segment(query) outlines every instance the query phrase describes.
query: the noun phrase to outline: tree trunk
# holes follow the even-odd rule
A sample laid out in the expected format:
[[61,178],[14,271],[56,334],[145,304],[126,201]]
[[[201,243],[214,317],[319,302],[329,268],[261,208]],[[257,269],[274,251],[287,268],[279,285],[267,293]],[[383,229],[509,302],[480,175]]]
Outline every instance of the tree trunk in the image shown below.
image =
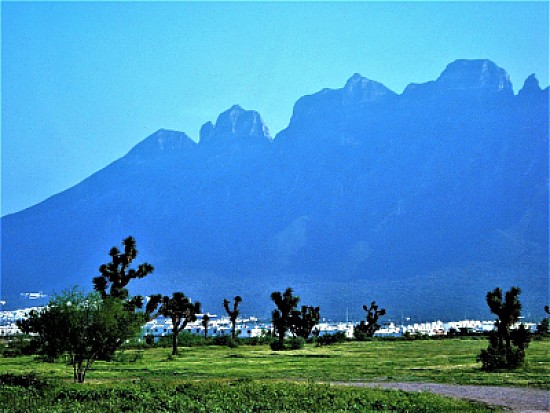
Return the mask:
[[79,383],[83,383],[84,381],[83,362],[84,361],[80,359],[76,362],[75,369],[76,376],[75,378],[75,382]]
[[177,346],[178,342],[178,338],[179,330],[176,328],[173,329],[172,342],[172,355],[174,356],[178,355],[178,350]]

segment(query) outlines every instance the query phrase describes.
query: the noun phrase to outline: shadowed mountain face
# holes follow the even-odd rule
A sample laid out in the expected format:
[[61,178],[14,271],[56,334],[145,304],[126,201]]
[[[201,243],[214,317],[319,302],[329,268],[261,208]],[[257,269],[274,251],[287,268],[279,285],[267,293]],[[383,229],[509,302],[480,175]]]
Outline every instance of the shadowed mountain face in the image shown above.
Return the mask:
[[400,96],[379,83],[354,74],[342,89],[321,91],[297,100],[289,126],[273,139],[258,113],[235,106],[201,128],[199,144],[180,132],[159,130],[132,149],[127,155],[72,188],[22,212],[2,217],[2,293],[12,306],[20,304],[20,291],[58,291],[76,284],[89,288],[100,264],[108,261],[107,251],[130,234],[138,240],[138,262],[149,261],[156,267],[154,274],[131,285],[131,294],[182,291],[203,303],[205,311],[220,312],[224,297],[243,296],[243,311],[267,316],[271,308],[270,292],[292,286],[307,304],[320,305],[323,316],[343,319],[347,307],[351,318],[362,318],[361,305],[374,299],[388,310],[388,317],[440,318],[489,317],[484,298],[488,289],[518,285],[523,289],[524,315],[538,317],[547,303],[548,281],[548,88],[542,91],[533,75],[515,96],[506,71],[487,60],[460,60],[450,64],[436,81],[408,86]]

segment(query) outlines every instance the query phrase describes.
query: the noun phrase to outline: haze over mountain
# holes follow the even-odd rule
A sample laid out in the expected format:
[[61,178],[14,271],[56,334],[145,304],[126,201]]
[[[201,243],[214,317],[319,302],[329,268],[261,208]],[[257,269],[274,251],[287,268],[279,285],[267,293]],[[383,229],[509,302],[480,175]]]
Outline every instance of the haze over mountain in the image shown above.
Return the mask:
[[61,290],[77,284],[89,288],[100,264],[108,261],[108,250],[130,234],[137,238],[138,262],[149,261],[156,272],[131,286],[131,294],[182,291],[203,303],[206,311],[221,312],[223,297],[243,296],[243,312],[269,316],[271,291],[292,286],[306,304],[321,305],[322,316],[343,319],[348,308],[350,317],[362,318],[361,305],[374,300],[388,309],[388,317],[441,318],[488,317],[484,296],[489,289],[518,285],[523,289],[524,315],[539,317],[548,298],[548,88],[541,90],[533,74],[515,96],[506,71],[489,60],[458,60],[448,65],[436,81],[409,85],[401,95],[355,73],[340,90],[326,89],[297,101],[288,127],[273,138],[258,113],[234,106],[201,128],[198,144],[182,132],[159,130],[134,147],[128,154],[75,186],[31,208],[2,218],[2,294],[11,306],[20,305],[19,292]]

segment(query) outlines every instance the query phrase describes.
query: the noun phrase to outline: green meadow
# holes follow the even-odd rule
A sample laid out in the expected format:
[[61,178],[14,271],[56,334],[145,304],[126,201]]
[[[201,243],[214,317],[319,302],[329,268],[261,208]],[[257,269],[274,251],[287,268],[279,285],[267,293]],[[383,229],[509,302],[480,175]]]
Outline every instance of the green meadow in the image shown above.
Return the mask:
[[32,403],[35,411],[144,411],[154,406],[157,411],[439,411],[485,411],[482,406],[425,393],[408,393],[390,390],[344,388],[331,382],[353,382],[416,381],[463,384],[521,386],[550,389],[549,340],[533,341],[528,349],[525,366],[513,371],[489,373],[481,372],[476,356],[488,343],[482,339],[447,339],[443,340],[375,340],[363,342],[349,342],[319,347],[309,344],[302,350],[274,352],[266,345],[242,345],[236,348],[216,346],[180,347],[180,356],[170,356],[171,348],[126,349],[116,354],[116,361],[94,363],[84,384],[72,384],[72,367],[62,360],[52,363],[43,362],[31,355],[0,359],[0,374],[32,374],[49,382],[44,388],[3,386],[0,399],[4,405],[11,405],[14,412],[23,411]]

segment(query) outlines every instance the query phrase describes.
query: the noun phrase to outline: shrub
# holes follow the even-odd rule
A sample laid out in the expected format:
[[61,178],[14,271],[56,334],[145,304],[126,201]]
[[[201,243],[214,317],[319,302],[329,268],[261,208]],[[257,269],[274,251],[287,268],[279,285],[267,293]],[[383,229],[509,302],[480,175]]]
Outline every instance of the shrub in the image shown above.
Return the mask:
[[240,344],[250,345],[252,346],[270,344],[274,341],[274,338],[268,335],[263,335],[258,337],[240,338],[238,339]]
[[38,389],[42,389],[48,385],[47,381],[39,378],[35,373],[31,373],[24,375],[19,375],[9,373],[0,375],[0,385],[8,385],[22,387],[27,388],[32,387]]
[[270,346],[271,350],[275,351],[279,351],[284,350],[284,344],[282,347],[279,341],[278,340],[270,343]]
[[328,345],[330,345],[347,341],[346,333],[342,332],[337,332],[337,333],[330,335],[326,335],[320,336],[315,338],[314,342],[315,342],[317,346]]
[[195,347],[204,346],[208,340],[201,335],[193,334],[188,331],[184,331],[178,335],[178,345],[184,347]]
[[220,335],[222,336],[218,336],[214,337],[213,342],[214,345],[225,346],[232,348],[238,347],[239,343],[239,339],[234,339],[229,335]]
[[287,340],[289,349],[294,350],[296,350],[304,348],[305,342],[304,338],[299,336],[297,337],[292,337]]

